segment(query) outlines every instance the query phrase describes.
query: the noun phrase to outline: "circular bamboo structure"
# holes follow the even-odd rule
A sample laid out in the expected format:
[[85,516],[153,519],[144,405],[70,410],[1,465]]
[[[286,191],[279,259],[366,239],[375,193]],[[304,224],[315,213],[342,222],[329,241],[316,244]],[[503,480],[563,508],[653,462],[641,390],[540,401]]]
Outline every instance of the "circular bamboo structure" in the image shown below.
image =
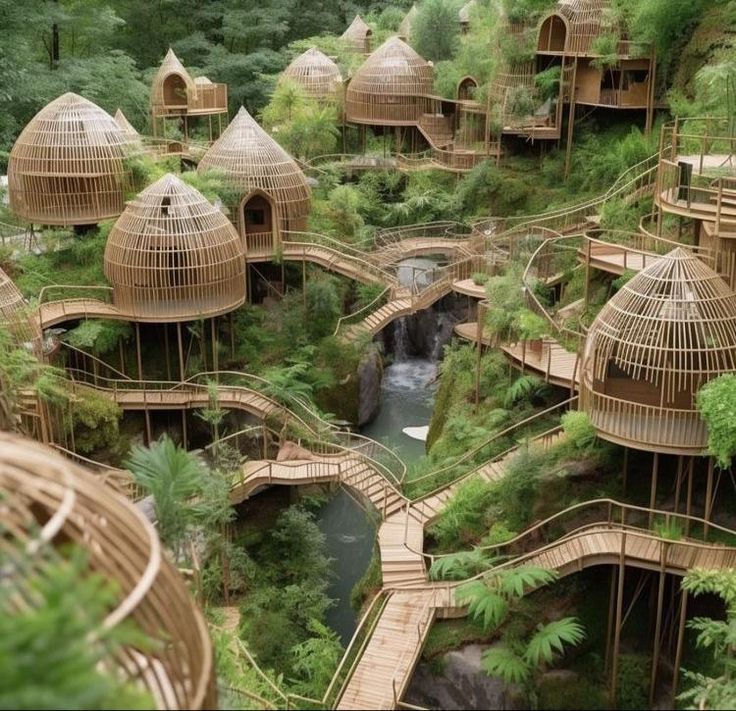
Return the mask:
[[362,18],[359,14],[355,16],[352,22],[341,36],[341,39],[347,48],[357,53],[369,54],[371,50],[372,29]]
[[587,412],[601,437],[628,446],[649,451],[677,454],[702,454],[707,445],[707,429],[696,408],[696,394],[703,384],[720,375],[736,371],[736,295],[718,274],[685,249],[677,248],[636,275],[604,306],[588,332],[581,368],[581,408]]
[[168,113],[177,113],[186,112],[189,103],[195,102],[197,95],[197,85],[174,52],[170,47],[154,77],[151,88],[150,101],[151,109],[154,116],[164,115]]
[[103,625],[108,629],[131,623],[155,642],[147,648],[124,646],[106,660],[107,673],[115,673],[149,691],[158,709],[191,709],[214,708],[216,704],[215,680],[212,649],[204,619],[179,574],[166,557],[154,529],[134,505],[97,481],[93,475],[44,446],[8,433],[0,433],[0,520],[4,535],[0,537],[0,555],[3,560],[3,585],[14,591],[9,603],[24,607],[38,604],[32,582],[42,571],[39,564],[50,557],[61,561],[68,553],[67,544],[71,543],[87,552],[87,571],[115,583],[116,590]]
[[353,123],[395,126],[416,124],[419,119],[429,108],[428,96],[433,93],[433,67],[400,38],[392,37],[371,54],[356,72],[348,86],[346,96],[346,119]]
[[242,108],[220,137],[207,151],[198,164],[198,172],[210,170],[218,171],[228,178],[239,191],[241,198],[240,204],[235,211],[235,221],[242,237],[253,232],[247,225],[247,206],[252,198],[265,200],[268,204],[268,215],[261,226],[263,234],[273,235],[275,239],[281,230],[305,230],[311,206],[311,191],[305,175],[291,156]]
[[410,38],[413,21],[418,13],[418,9],[415,2],[402,20],[398,28],[398,35],[405,40]]
[[51,102],[34,116],[21,133],[11,150],[8,165],[8,188],[11,209],[18,217],[31,223],[65,226],[91,224],[119,215],[124,207],[125,157],[138,149],[136,145],[108,113],[92,102],[74,93],[66,93]]
[[114,304],[132,320],[144,322],[170,322],[189,321],[230,312],[242,304],[245,298],[245,264],[241,240],[227,218],[200,193],[172,174],[167,174],[138,195],[128,206],[110,232],[104,256],[105,275],[113,287]]
[[543,51],[564,52],[570,55],[591,55],[595,39],[616,29],[607,21],[611,4],[610,0],[559,0],[556,10],[549,14],[540,24],[539,50]]
[[339,97],[342,78],[339,68],[329,57],[316,48],[312,47],[294,59],[284,71],[282,77],[290,80],[299,85],[307,95],[317,99],[334,99]]
[[42,337],[38,321],[30,315],[27,304],[18,288],[6,273],[0,268],[0,329],[8,332],[12,337],[14,344],[28,344],[29,348],[37,355],[41,355]]

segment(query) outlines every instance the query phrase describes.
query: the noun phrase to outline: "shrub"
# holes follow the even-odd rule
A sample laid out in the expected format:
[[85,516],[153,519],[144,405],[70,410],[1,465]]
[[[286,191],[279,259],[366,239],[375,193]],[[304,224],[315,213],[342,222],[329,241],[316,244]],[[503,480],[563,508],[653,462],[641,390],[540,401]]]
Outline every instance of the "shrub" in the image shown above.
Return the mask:
[[648,697],[651,660],[647,655],[635,654],[620,654],[619,661],[617,687],[617,709],[631,710],[648,708]]
[[730,466],[733,458],[736,454],[736,419],[733,415],[736,411],[736,374],[725,374],[709,382],[701,388],[697,395],[697,406],[708,427],[708,452],[716,458],[718,466],[725,469]]
[[562,416],[561,423],[568,443],[577,451],[586,451],[590,449],[596,441],[597,433],[588,416],[584,411],[569,411]]

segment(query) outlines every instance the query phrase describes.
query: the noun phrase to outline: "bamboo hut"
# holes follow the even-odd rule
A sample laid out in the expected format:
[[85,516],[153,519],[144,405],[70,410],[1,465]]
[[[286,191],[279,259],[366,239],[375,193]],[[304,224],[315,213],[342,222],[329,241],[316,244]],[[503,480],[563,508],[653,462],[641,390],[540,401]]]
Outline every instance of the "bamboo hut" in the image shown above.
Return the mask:
[[411,35],[412,25],[415,18],[418,13],[418,9],[415,2],[402,20],[398,28],[399,37],[405,40],[409,39]]
[[8,166],[8,183],[10,207],[18,217],[31,223],[67,226],[93,224],[120,214],[124,207],[124,190],[126,179],[125,158],[136,151],[136,145],[108,113],[92,102],[74,93],[66,93],[51,102],[34,116],[21,133],[11,150]]
[[38,594],[38,579],[44,573],[43,562],[61,563],[70,557],[69,543],[86,552],[84,576],[96,575],[115,585],[102,626],[107,630],[123,625],[133,626],[153,641],[151,645],[127,644],[103,660],[104,672],[116,675],[149,692],[158,709],[215,708],[216,698],[213,652],[204,618],[179,574],[168,559],[154,529],[136,507],[85,470],[40,444],[0,431],[0,495],[2,499],[4,530],[2,550],[4,600],[5,608],[0,615],[31,608],[44,601]]
[[118,125],[128,138],[130,142],[136,149],[143,150],[143,144],[142,139],[138,131],[134,128],[120,108],[118,108],[113,118]]
[[348,122],[375,125],[392,126],[413,125],[429,110],[430,100],[425,98],[433,93],[433,67],[407,44],[398,37],[392,37],[368,57],[352,78],[346,91],[346,118]]
[[207,77],[192,78],[172,49],[169,49],[152,82],[150,101],[153,132],[156,137],[161,129],[163,137],[166,137],[167,119],[173,119],[177,125],[181,127],[185,140],[188,139],[190,117],[208,117],[210,141],[213,134],[212,117],[216,117],[218,124],[218,134],[222,127],[222,116],[227,115],[228,107],[227,84],[212,83]]
[[198,172],[212,170],[224,174],[240,193],[240,201],[234,208],[234,221],[246,247],[246,257],[273,256],[279,245],[282,232],[292,230],[305,230],[311,205],[311,191],[304,174],[292,157],[242,108],[219,139],[210,147],[198,165]]
[[347,48],[357,53],[369,54],[371,50],[372,28],[362,19],[360,15],[356,15],[353,21],[341,36],[341,39]]
[[477,0],[470,0],[461,7],[458,13],[458,20],[460,25],[461,33],[464,34],[469,33],[471,17],[473,11],[477,4]]
[[282,77],[292,81],[301,87],[307,95],[316,99],[331,100],[338,98],[341,94],[342,78],[340,71],[336,63],[315,47],[312,47],[294,59],[284,71]]
[[703,384],[722,374],[736,372],[736,295],[721,277],[687,250],[678,248],[654,262],[629,281],[603,308],[588,332],[581,369],[581,404],[602,438],[627,446],[654,452],[684,455],[702,454],[708,444],[706,427],[696,408],[696,394]]
[[142,192],[131,201],[110,232],[104,256],[105,275],[112,286],[115,306],[135,322],[181,322],[211,317],[232,311],[243,303],[245,298],[245,276],[244,255],[240,238],[224,214],[197,191],[172,174],[167,174]]

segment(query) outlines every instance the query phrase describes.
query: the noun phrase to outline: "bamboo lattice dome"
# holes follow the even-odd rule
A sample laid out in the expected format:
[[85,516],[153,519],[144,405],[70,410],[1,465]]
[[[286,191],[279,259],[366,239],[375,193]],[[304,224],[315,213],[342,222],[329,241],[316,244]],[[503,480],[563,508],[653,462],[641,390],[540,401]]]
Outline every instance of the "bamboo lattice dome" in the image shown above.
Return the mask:
[[133,504],[100,483],[92,474],[45,447],[17,436],[0,432],[0,526],[3,530],[0,546],[0,559],[3,563],[3,587],[9,590],[8,604],[22,608],[38,604],[33,582],[42,571],[39,565],[42,560],[62,561],[69,554],[65,544],[72,543],[86,552],[87,571],[115,584],[116,589],[103,625],[109,629],[124,624],[133,624],[155,642],[148,647],[127,645],[105,660],[110,671],[148,690],[159,709],[213,708],[216,703],[212,649],[204,619],[183,581],[164,553],[155,530]]
[[28,306],[18,288],[6,273],[0,268],[0,330],[7,331],[11,334],[16,343],[30,343],[33,350],[40,355],[42,339],[40,327],[36,319],[32,318],[28,310]]
[[414,3],[402,20],[398,28],[399,35],[404,38],[410,38],[413,22],[418,12],[418,8]]
[[718,274],[685,249],[678,248],[637,274],[604,306],[588,332],[582,364],[581,403],[604,438],[647,450],[677,453],[702,453],[707,443],[706,428],[696,409],[696,395],[702,385],[721,374],[736,372],[736,295]]
[[108,113],[92,102],[74,93],[66,93],[51,102],[34,116],[21,133],[11,150],[8,165],[8,187],[11,210],[20,218],[32,223],[55,225],[93,224],[120,214],[124,207],[125,157],[139,149]]
[[556,16],[561,18],[566,28],[565,52],[569,54],[586,55],[592,53],[592,47],[595,39],[612,31],[611,0],[559,0],[556,10],[548,18]]
[[368,24],[364,21],[360,15],[356,15],[352,22],[341,36],[341,38],[347,47],[358,53],[368,53],[370,50],[370,40],[372,36],[372,30]]
[[399,37],[392,37],[371,54],[356,72],[349,84],[346,95],[346,116],[348,121],[371,124],[398,125],[415,123],[427,109],[427,96],[433,94],[433,67]]
[[311,191],[305,175],[294,160],[251,116],[243,106],[238,113],[223,133],[207,151],[198,164],[198,172],[212,170],[220,172],[229,178],[240,191],[242,197],[247,197],[249,193],[261,191],[272,200],[283,230],[304,230],[311,205]]
[[337,64],[314,46],[294,59],[284,71],[282,76],[298,84],[310,96],[320,99],[331,99],[337,97],[342,83],[342,77]]
[[105,275],[113,287],[115,306],[136,321],[165,322],[187,321],[227,313],[241,305],[245,298],[245,277],[244,254],[240,238],[228,219],[199,192],[172,174],[167,174],[138,195],[127,207],[115,224],[108,238],[104,259]]

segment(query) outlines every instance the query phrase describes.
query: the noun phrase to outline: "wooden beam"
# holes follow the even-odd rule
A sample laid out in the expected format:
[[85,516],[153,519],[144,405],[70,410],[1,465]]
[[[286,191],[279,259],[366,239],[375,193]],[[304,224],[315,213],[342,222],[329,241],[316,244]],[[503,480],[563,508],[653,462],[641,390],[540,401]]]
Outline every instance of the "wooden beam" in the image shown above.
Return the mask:
[[620,647],[622,622],[623,602],[625,567],[626,533],[624,530],[621,539],[621,547],[619,556],[618,573],[617,598],[616,603],[616,616],[614,630],[614,642],[612,662],[611,667],[610,692],[609,702],[614,708],[616,704],[618,667]]

